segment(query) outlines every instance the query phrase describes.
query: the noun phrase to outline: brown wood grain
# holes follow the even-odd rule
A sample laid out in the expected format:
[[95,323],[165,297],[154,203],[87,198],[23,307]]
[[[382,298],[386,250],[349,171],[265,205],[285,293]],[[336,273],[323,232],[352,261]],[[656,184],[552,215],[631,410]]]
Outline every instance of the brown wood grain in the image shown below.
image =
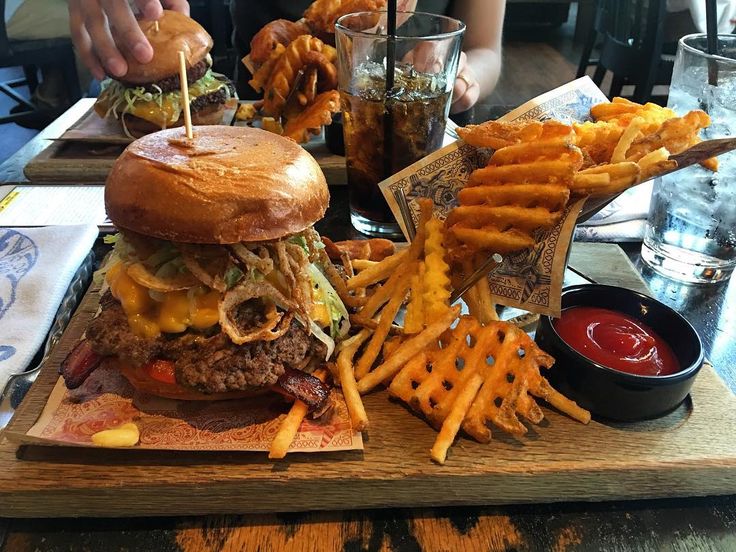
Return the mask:
[[[424,552],[442,552],[484,550],[489,552],[525,549],[526,538],[508,515],[481,515],[467,526],[459,526],[451,519],[415,509],[406,521],[390,518],[379,519],[367,512],[343,513],[342,514],[314,512],[291,518],[283,515],[235,516],[215,516],[182,523],[177,529],[176,542],[182,552],[236,552],[244,550],[265,550],[283,552],[318,552],[330,550],[401,550],[402,544],[399,531],[404,530],[403,544],[414,543]],[[567,531],[559,540],[561,544],[554,549],[564,552],[575,531]]]
[[[65,140],[42,141],[43,147],[38,150],[32,158],[29,157],[23,169],[25,177],[32,183],[103,183],[113,164],[124,148],[125,144],[94,143],[86,139],[82,141]],[[329,185],[343,185],[347,183],[347,176],[344,157],[331,153],[327,148],[323,137],[318,137],[303,146],[318,161]],[[91,106],[94,101],[82,100],[74,110],[75,117],[72,128],[86,117],[95,117]]]
[[[497,433],[489,446],[460,437],[445,467],[431,464],[427,455],[436,434],[426,423],[386,397],[385,390],[366,397],[366,408],[372,423],[364,452],[291,455],[283,462],[271,463],[262,454],[181,453],[177,454],[36,447],[23,447],[16,459],[16,447],[7,441],[0,444],[0,516],[55,516],[67,514],[70,501],[75,504],[75,515],[88,516],[219,514],[230,512],[259,512],[356,509],[401,506],[500,504],[726,494],[736,492],[736,401],[710,367],[702,371],[693,388],[692,401],[665,418],[646,423],[617,425],[594,422],[585,427],[545,408],[547,420],[520,442]],[[56,378],[55,368],[81,332],[95,308],[96,298],[91,294],[86,297],[70,327],[11,424],[8,434],[25,432],[36,419]],[[596,266],[622,262],[620,257],[601,247],[598,257],[588,252]],[[619,272],[610,265],[607,273],[614,277]]]
[[[25,166],[24,173],[28,180],[35,183],[103,183],[115,160],[123,150],[123,146],[109,145],[97,145],[84,142],[70,142],[57,140],[41,151]],[[344,185],[347,181],[344,157],[335,155],[328,151],[323,140],[308,145],[307,149],[319,163],[329,185]]]
[[573,80],[576,72],[576,66],[565,58],[558,50],[547,44],[540,42],[530,42],[526,40],[512,40],[504,43],[503,58],[504,70],[497,85],[489,98],[482,102],[491,105],[500,105],[517,106],[535,97]]

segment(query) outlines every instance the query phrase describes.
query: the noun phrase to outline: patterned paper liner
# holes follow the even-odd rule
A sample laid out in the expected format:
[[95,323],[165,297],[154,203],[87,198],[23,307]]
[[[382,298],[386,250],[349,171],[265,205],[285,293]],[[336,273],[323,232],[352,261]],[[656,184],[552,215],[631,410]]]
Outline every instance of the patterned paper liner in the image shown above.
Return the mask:
[[[93,447],[91,437],[94,433],[128,422],[135,422],[140,431],[140,443],[134,448],[151,450],[228,451],[267,451],[289,406],[279,397],[271,394],[249,399],[220,401],[174,401],[136,393],[123,376],[115,369],[103,366],[97,369],[78,390],[69,392],[60,378],[56,384],[38,421],[26,434],[27,442],[36,444]],[[334,409],[318,420],[304,420],[289,450],[293,452],[321,452],[363,449],[361,433],[353,431],[343,396],[338,392],[333,390]]]

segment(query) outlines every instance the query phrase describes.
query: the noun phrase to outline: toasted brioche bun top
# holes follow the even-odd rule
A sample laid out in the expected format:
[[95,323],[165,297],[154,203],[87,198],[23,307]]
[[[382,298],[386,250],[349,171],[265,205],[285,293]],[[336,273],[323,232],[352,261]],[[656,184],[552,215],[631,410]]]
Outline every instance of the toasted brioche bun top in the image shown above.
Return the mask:
[[116,227],[171,241],[195,243],[222,244],[276,239],[305,230],[323,217],[329,202],[329,194],[324,176],[315,159],[294,141],[259,129],[218,125],[194,127],[193,140],[186,139],[184,128],[174,128],[150,134],[131,143],[115,162],[106,181],[105,200],[108,215]]
[[128,83],[141,84],[153,83],[179,73],[179,51],[184,51],[187,68],[191,67],[204,59],[213,46],[212,38],[201,25],[189,17],[181,13],[168,10],[163,10],[163,16],[158,20],[159,30],[155,31],[155,21],[139,20],[141,29],[153,47],[153,58],[149,63],[143,64],[137,61],[130,52],[122,52],[128,65],[128,71],[121,79]]

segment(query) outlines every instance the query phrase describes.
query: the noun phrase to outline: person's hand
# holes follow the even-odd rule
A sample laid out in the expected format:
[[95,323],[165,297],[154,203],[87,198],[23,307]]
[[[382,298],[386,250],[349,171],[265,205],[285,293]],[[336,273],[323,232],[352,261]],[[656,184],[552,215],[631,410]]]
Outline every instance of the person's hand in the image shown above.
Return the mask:
[[460,57],[457,76],[454,84],[453,91],[451,109],[451,113],[456,113],[464,111],[470,108],[478,101],[480,93],[480,86],[471,66],[468,64],[465,52],[461,52]]
[[[127,0],[69,0],[70,27],[72,41],[82,61],[99,81],[107,74],[116,77],[123,77],[129,68],[120,50],[128,52],[141,63],[149,63],[153,56],[153,49],[140,29],[135,16]],[[148,20],[156,20],[160,18],[164,8],[189,14],[189,5],[187,0],[134,0],[141,17]]]

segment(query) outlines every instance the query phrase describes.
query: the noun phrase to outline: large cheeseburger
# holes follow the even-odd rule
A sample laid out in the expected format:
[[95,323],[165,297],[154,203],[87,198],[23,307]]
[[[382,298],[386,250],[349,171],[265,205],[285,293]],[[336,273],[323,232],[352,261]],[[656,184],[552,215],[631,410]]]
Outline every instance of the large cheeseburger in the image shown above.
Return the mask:
[[95,111],[102,117],[113,117],[119,120],[127,135],[138,136],[183,124],[183,106],[180,84],[178,51],[183,51],[185,55],[192,121],[196,125],[219,124],[222,120],[226,103],[234,94],[233,84],[224,76],[214,73],[211,68],[212,60],[209,53],[213,45],[212,39],[202,26],[188,16],[174,11],[164,10],[163,15],[157,22],[143,20],[139,21],[141,29],[153,47],[154,55],[149,63],[141,64],[132,55],[124,53],[128,67],[126,75],[118,79],[109,78],[102,83],[103,89],[95,105]]
[[106,287],[98,316],[88,325],[86,336],[62,364],[61,372],[69,388],[78,387],[101,362],[116,366],[137,390],[173,399],[206,400],[243,397],[272,390],[300,398],[317,409],[324,400],[325,387],[309,373],[331,355],[336,339],[348,332],[347,311],[323,273],[322,262],[328,262],[319,237],[311,226],[323,216],[330,199],[324,177],[316,161],[293,141],[259,129],[219,126],[195,127],[193,141],[186,138],[182,128],[153,133],[132,143],[115,163],[105,185],[106,211],[120,233],[115,236],[112,259],[106,264]]

